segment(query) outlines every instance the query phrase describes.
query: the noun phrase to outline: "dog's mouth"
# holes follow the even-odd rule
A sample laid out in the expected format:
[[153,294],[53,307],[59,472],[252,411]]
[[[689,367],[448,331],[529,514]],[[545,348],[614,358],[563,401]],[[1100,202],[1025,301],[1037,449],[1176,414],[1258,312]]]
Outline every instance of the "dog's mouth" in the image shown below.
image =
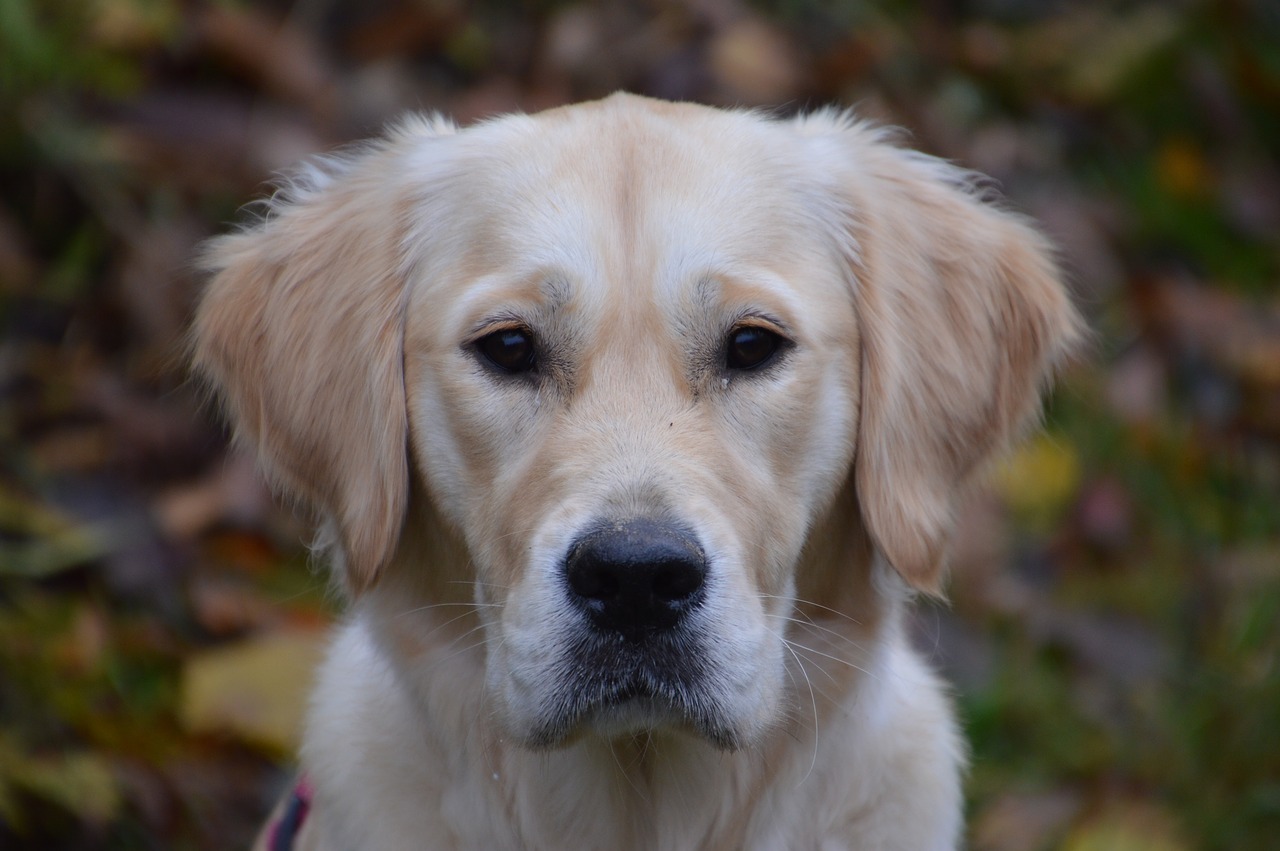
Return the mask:
[[663,730],[681,731],[694,734],[725,750],[738,749],[741,737],[713,696],[705,666],[683,646],[665,646],[668,642],[658,642],[642,651],[638,648],[612,646],[607,649],[595,646],[569,656],[571,661],[562,668],[559,683],[528,740],[531,747],[552,748],[566,745],[586,732],[613,738]]
[[604,709],[621,706],[630,702],[639,701],[673,704],[670,695],[662,693],[649,682],[638,679],[633,679],[620,687],[610,694],[605,695],[599,702]]

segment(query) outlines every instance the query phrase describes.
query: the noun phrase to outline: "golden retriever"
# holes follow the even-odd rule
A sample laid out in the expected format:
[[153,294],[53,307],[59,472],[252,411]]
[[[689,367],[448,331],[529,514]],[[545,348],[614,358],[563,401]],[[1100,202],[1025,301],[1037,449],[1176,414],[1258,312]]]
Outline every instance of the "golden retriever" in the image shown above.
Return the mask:
[[207,256],[213,274],[194,321],[194,360],[279,489],[312,508],[351,608],[319,673],[300,760],[314,794],[301,832],[280,846],[321,849],[952,849],[960,841],[963,746],[944,687],[908,643],[903,611],[914,592],[936,594],[955,501],[966,481],[1037,412],[1041,388],[1080,332],[1047,242],[1022,220],[982,198],[970,173],[894,145],[886,133],[831,109],[790,120],[619,94],[598,102],[492,120],[461,130],[439,118],[412,118],[369,146],[317,162],[279,191],[261,222],[213,243]]

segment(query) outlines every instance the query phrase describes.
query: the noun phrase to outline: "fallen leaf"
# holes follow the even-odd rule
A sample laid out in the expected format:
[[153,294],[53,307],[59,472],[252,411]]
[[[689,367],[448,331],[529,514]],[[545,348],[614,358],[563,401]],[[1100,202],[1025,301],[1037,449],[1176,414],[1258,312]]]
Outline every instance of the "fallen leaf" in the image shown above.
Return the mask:
[[1181,22],[1177,15],[1161,5],[1150,3],[1127,14],[1111,14],[1087,4],[1079,4],[1068,14],[1048,17],[1043,24],[1031,28],[1019,43],[1019,59],[1024,66],[1052,69],[1067,94],[1085,103],[1105,102],[1116,97],[1124,85],[1162,51],[1169,48],[1179,36]]
[[227,4],[212,4],[197,17],[197,31],[206,47],[265,88],[286,99],[305,104],[317,117],[327,117],[333,108],[333,74],[325,56],[311,34],[287,21],[279,21],[261,10]]
[[1129,542],[1132,536],[1134,523],[1134,510],[1133,501],[1128,491],[1116,477],[1104,476],[1085,487],[1078,506],[1078,518],[1081,532],[1085,539],[1095,546],[1117,550]]
[[120,810],[121,798],[116,780],[109,764],[97,754],[75,752],[51,756],[31,756],[0,740],[0,812],[4,812],[10,799],[5,789],[21,790],[56,804],[84,821],[96,824],[105,824],[114,818]]
[[169,3],[151,2],[147,0],[98,0],[90,4],[92,19],[88,31],[95,41],[113,48],[139,50],[155,47],[172,38],[181,20],[180,5]]
[[1079,824],[1061,847],[1063,851],[1188,851],[1192,847],[1182,839],[1176,821],[1170,813],[1154,804],[1143,801],[1129,801],[1109,804],[1104,810]]
[[973,848],[977,851],[1037,851],[1048,846],[1048,841],[1059,837],[1080,808],[1079,796],[1066,790],[1053,790],[1044,792],[1009,792],[998,797],[980,811],[974,819],[971,832]]
[[1116,362],[1106,382],[1106,398],[1111,410],[1127,424],[1151,424],[1166,410],[1168,377],[1166,368],[1158,353],[1150,346],[1140,345],[1135,347]]
[[0,484],[0,544],[0,574],[36,578],[48,577],[99,558],[110,552],[115,544],[115,537],[107,523],[79,523],[31,497],[6,489]]
[[51,643],[51,658],[60,671],[75,675],[82,675],[100,668],[110,640],[110,625],[104,612],[100,607],[89,603],[85,603],[78,606],[67,631]]
[[1173,196],[1183,198],[1195,198],[1203,196],[1210,187],[1212,176],[1202,151],[1192,142],[1183,138],[1175,138],[1164,143],[1156,155],[1155,166],[1157,179],[1161,186]]
[[[170,538],[177,540],[190,540],[227,521],[240,525],[252,525],[259,522],[272,508],[271,494],[257,471],[254,461],[246,453],[235,453],[198,479],[186,482],[162,493],[153,501],[153,511],[159,525]],[[271,564],[277,560],[273,554]]]
[[28,242],[26,230],[8,210],[0,205],[0,293],[11,294],[25,291],[36,277],[39,264]]
[[714,39],[709,48],[710,64],[715,76],[734,93],[751,103],[777,103],[793,97],[799,86],[801,73],[794,49],[777,29],[756,18],[744,18]]
[[1072,447],[1045,434],[1041,434],[1021,445],[995,470],[995,482],[998,490],[1012,510],[1025,518],[1033,527],[1051,524],[1061,517],[1078,491],[1081,477],[1079,461]]
[[265,626],[279,617],[280,611],[272,602],[246,583],[217,574],[195,576],[189,585],[189,599],[197,622],[212,635],[226,636]]
[[249,742],[280,752],[289,751],[296,747],[314,669],[320,659],[325,643],[322,631],[290,629],[253,638],[234,646],[193,655],[184,666],[180,704],[180,717],[185,728],[193,732],[221,732],[233,734]]

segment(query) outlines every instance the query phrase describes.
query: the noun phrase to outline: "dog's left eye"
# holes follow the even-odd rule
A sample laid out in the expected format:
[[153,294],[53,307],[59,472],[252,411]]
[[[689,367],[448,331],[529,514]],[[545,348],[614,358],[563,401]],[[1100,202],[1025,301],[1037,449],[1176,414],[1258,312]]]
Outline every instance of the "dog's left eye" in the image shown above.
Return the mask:
[[730,334],[727,342],[726,363],[729,369],[750,370],[764,365],[772,359],[782,345],[782,337],[774,332],[762,327],[746,324],[735,329]]
[[536,365],[536,351],[532,333],[526,329],[517,327],[501,329],[479,338],[475,344],[476,348],[492,365],[505,372],[513,374],[532,371]]

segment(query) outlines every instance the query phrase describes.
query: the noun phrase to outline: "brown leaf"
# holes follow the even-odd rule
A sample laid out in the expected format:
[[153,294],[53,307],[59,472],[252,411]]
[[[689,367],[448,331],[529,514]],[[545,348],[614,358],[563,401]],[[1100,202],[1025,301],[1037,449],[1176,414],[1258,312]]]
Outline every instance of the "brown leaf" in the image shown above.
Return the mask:
[[188,592],[196,621],[212,635],[221,636],[244,633],[250,630],[264,627],[281,616],[275,604],[245,584],[228,578],[202,574],[194,578],[189,585]]
[[977,851],[1036,851],[1048,847],[1055,838],[1060,837],[1082,805],[1077,794],[1066,790],[1053,790],[1044,792],[1007,792],[996,798],[977,814],[972,825],[973,848]]
[[788,100],[798,93],[803,74],[794,47],[781,31],[756,17],[746,17],[731,26],[713,40],[709,48],[710,65],[715,76],[734,95],[751,104],[772,104]]
[[[1154,335],[1170,349],[1174,357],[1191,356],[1214,367],[1204,377],[1206,382],[1214,381],[1226,387],[1217,394],[1232,393],[1229,412],[1240,417],[1244,423],[1273,434],[1280,434],[1280,303],[1247,299],[1224,289],[1215,289],[1156,279],[1143,284],[1137,304],[1145,314]],[[1215,414],[1214,410],[1199,412],[1203,415]]]
[[465,23],[465,17],[460,8],[451,3],[395,3],[356,23],[344,40],[344,46],[353,59],[366,63],[388,58],[438,49],[447,42],[450,36]]
[[327,118],[332,114],[334,86],[332,73],[319,47],[308,34],[286,22],[282,23],[253,8],[219,3],[206,6],[198,18],[197,30],[208,48],[270,91],[287,100],[305,105],[316,117]]
[[6,209],[0,206],[0,292],[11,294],[25,291],[34,279],[39,265],[31,251],[25,234],[22,228]]
[[200,478],[163,492],[153,503],[153,510],[159,524],[168,536],[176,540],[191,540],[218,524],[229,521],[239,524],[255,525],[260,523],[272,506],[270,495],[252,460],[245,453],[233,453],[223,462],[215,464],[212,470]]

